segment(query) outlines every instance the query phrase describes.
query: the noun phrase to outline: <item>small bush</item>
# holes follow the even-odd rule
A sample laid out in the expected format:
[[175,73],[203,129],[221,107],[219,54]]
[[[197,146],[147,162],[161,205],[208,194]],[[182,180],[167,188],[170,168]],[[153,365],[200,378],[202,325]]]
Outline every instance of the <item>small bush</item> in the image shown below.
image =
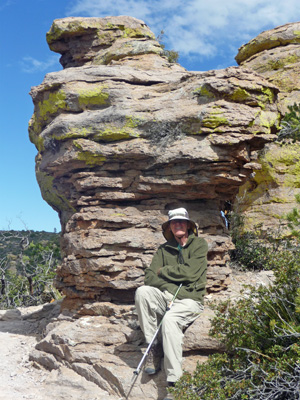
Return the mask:
[[285,248],[289,245],[287,241],[280,237],[280,225],[276,233],[275,231],[267,233],[262,230],[262,226],[258,225],[250,232],[244,232],[244,224],[243,217],[237,214],[233,213],[231,215],[231,232],[232,240],[236,248],[230,252],[231,260],[237,263],[241,269],[254,270],[269,270],[273,268],[273,263],[279,248],[283,246]]
[[257,289],[250,286],[243,298],[234,304],[229,301],[216,306],[216,317],[212,323],[211,334],[222,342],[227,350],[223,353],[210,356],[208,362],[198,366],[193,375],[185,374],[178,383],[175,392],[178,399],[192,400],[197,399],[207,400],[244,399],[258,400],[265,399],[299,399],[300,347],[300,293],[299,289],[300,277],[300,250],[295,251],[281,251],[274,266],[275,282],[271,289],[262,285]]
[[281,122],[280,131],[277,139],[279,142],[283,142],[290,141],[295,142],[299,140],[300,138],[300,104],[293,103],[295,104],[292,106],[288,106],[289,112],[287,112]]
[[165,46],[162,41],[163,41],[164,31],[162,30],[160,34],[161,35],[158,35],[157,39],[163,50],[163,56],[167,58],[169,63],[177,63],[179,58],[179,54],[177,51],[173,50],[167,50],[166,51]]

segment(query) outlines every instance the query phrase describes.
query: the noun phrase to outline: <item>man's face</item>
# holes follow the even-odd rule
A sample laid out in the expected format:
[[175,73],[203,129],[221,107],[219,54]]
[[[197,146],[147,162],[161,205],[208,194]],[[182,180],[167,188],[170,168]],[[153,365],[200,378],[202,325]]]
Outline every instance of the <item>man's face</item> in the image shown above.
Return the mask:
[[175,238],[181,238],[188,235],[188,221],[179,219],[175,219],[171,221],[170,222],[170,228]]

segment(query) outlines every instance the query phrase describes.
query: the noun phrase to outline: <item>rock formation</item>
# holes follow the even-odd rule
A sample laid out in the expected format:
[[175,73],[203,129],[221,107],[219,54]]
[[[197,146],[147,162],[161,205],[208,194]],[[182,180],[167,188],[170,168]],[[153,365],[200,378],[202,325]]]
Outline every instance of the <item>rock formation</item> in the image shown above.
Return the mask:
[[[230,271],[226,264],[232,244],[222,214],[228,202],[233,202],[240,188],[259,165],[255,153],[276,137],[280,116],[277,107],[278,87],[252,69],[236,67],[206,72],[189,72],[179,65],[169,62],[153,34],[143,22],[129,17],[108,17],[104,18],[68,18],[55,21],[47,35],[50,48],[61,54],[62,71],[48,74],[42,84],[30,90],[35,109],[29,127],[30,139],[37,146],[36,172],[43,198],[58,212],[61,220],[63,261],[57,272],[57,286],[65,296],[62,307],[65,322],[56,321],[49,326],[31,359],[51,369],[68,368],[98,385],[102,399],[125,395],[131,381],[131,372],[141,357],[142,336],[138,327],[133,305],[134,292],[143,282],[143,274],[159,244],[163,242],[161,227],[170,208],[185,206],[199,226],[199,234],[209,242],[208,294],[223,291],[230,285]],[[185,336],[185,368],[192,371],[204,350],[213,351],[221,347],[208,336],[210,308],[190,327]],[[131,398],[161,399],[165,393],[164,371],[151,380],[141,375]]]
[[[251,229],[257,224],[262,224],[264,230],[272,230],[277,229],[281,217],[292,210],[296,206],[295,195],[300,193],[300,147],[298,143],[281,145],[273,143],[266,145],[263,153],[258,156],[258,168],[254,170],[253,176],[246,184],[241,187],[236,205],[237,210],[244,214],[247,229]],[[288,106],[300,103],[300,23],[290,23],[262,33],[239,49],[236,59],[242,68],[250,68],[263,76],[271,83],[277,86],[280,90],[278,97],[278,108],[282,117],[288,110]]]
[[36,173],[43,197],[59,214],[62,225],[62,245],[64,260],[58,272],[57,286],[66,296],[67,307],[73,307],[79,300],[131,302],[135,289],[142,284],[144,268],[148,265],[157,246],[162,243],[161,224],[165,220],[168,209],[182,205],[189,209],[191,216],[199,224],[199,234],[205,236],[210,245],[208,280],[208,291],[217,291],[227,287],[230,270],[226,266],[228,251],[232,245],[220,213],[226,202],[234,199],[241,185],[246,181],[254,166],[251,154],[273,138],[278,120],[276,101],[279,89],[253,71],[234,67],[224,70],[204,72],[189,72],[177,64],[169,64],[153,34],[143,22],[130,17],[108,17],[103,19],[91,18],[68,18],[55,21],[46,37],[51,49],[62,54],[61,60],[64,70],[46,75],[42,84],[32,89],[34,112],[29,129],[31,141],[37,146]]

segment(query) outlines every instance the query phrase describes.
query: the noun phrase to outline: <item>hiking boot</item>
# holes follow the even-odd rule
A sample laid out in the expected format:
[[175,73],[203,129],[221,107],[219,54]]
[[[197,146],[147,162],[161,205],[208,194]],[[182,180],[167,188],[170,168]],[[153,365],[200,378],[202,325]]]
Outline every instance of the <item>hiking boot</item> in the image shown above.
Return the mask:
[[163,356],[163,352],[162,347],[160,343],[153,345],[152,346],[147,357],[145,367],[145,371],[148,375],[152,375],[158,372],[161,368],[161,360]]

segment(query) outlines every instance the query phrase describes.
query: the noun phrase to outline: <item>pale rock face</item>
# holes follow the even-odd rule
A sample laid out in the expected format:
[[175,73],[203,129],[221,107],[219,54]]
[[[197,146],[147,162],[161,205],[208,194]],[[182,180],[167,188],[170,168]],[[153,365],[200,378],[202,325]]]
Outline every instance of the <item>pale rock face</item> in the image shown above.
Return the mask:
[[[29,126],[30,139],[37,146],[36,172],[43,198],[58,212],[61,220],[63,261],[57,272],[57,286],[65,296],[62,306],[63,315],[75,311],[77,320],[55,321],[48,329],[31,358],[53,370],[62,370],[62,365],[97,385],[103,398],[118,398],[127,392],[132,378],[131,372],[137,365],[141,357],[142,334],[138,327],[133,302],[135,289],[143,284],[144,269],[150,264],[153,254],[164,239],[160,230],[169,209],[182,206],[187,208],[199,227],[199,235],[205,237],[209,245],[208,292],[210,297],[230,290],[230,271],[227,264],[232,243],[220,211],[225,211],[226,204],[234,202],[239,189],[258,165],[255,153],[275,138],[280,115],[276,106],[280,88],[249,68],[232,67],[222,70],[203,72],[189,72],[177,64],[169,63],[153,34],[143,22],[129,17],[109,17],[105,18],[68,18],[55,21],[46,37],[51,49],[62,54],[63,71],[48,74],[42,84],[31,90],[35,110]],[[204,313],[186,332],[184,343],[184,368],[192,371],[205,352],[221,350],[221,344],[209,337],[208,333],[213,313],[208,307]],[[151,380],[139,377],[131,398],[164,398],[165,375],[163,371]]]
[[[299,144],[292,144],[280,145],[273,143],[266,146],[263,153],[258,158],[258,163],[252,178],[240,188],[236,204],[236,210],[243,213],[247,229],[252,229],[258,224],[262,224],[262,229],[269,232],[272,230],[283,236],[287,232],[286,228],[287,222],[280,219],[298,205],[295,199],[295,195],[300,193],[300,151]],[[300,103],[300,22],[284,25],[262,33],[254,39],[240,48],[236,59],[242,68],[251,69],[259,73],[271,83],[277,86],[280,90],[277,104],[282,117],[288,110],[288,106]],[[279,223],[283,226],[278,230]]]

